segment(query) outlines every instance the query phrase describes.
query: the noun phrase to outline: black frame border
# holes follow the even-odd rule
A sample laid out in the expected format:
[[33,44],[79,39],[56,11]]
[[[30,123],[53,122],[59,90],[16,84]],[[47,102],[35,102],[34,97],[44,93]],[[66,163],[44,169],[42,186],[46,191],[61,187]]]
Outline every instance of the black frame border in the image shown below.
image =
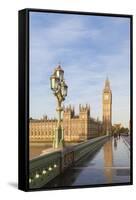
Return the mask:
[[[40,9],[26,8],[18,12],[18,48],[19,52],[18,57],[18,86],[19,84],[18,91],[18,117],[19,115],[18,122],[18,151],[19,149],[18,158],[18,189],[25,191],[41,191],[51,190],[74,189],[88,188],[99,187],[119,186],[128,185],[133,185],[133,15],[124,14],[102,13],[93,12],[75,11],[60,10],[44,9]],[[77,186],[65,186],[49,188],[45,188],[29,189],[29,13],[31,12],[56,13],[60,14],[64,14],[87,15],[97,16],[114,17],[121,17],[130,19],[130,130],[130,134],[131,138],[130,143],[130,182],[126,183],[122,183],[100,184],[91,185]]]

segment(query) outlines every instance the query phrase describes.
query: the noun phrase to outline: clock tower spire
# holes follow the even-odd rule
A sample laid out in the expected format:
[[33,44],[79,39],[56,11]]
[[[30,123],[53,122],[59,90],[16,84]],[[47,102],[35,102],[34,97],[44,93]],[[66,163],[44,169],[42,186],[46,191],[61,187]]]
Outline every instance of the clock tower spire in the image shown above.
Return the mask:
[[108,78],[108,76],[105,81],[105,86],[103,90],[103,101],[102,99],[103,103],[102,101],[103,105],[103,130],[104,134],[111,135],[112,121],[112,92],[110,86],[110,82]]

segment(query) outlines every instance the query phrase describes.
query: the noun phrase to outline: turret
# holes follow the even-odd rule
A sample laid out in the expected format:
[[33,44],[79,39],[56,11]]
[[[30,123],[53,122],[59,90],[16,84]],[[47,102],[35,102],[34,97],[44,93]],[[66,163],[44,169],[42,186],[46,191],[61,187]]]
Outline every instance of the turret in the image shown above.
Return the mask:
[[87,104],[84,106],[80,104],[79,105],[79,117],[83,119],[87,119],[88,118],[89,120],[90,114],[90,105]]
[[63,115],[64,120],[67,119],[71,119],[73,116],[74,118],[75,112],[74,106],[73,109],[71,105],[68,106],[64,107],[63,108],[63,112],[64,110]]

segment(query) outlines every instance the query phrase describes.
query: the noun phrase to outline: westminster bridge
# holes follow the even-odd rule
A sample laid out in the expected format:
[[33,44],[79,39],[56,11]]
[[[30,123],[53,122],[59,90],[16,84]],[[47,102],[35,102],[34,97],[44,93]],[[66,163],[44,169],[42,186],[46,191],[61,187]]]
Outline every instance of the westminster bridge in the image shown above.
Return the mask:
[[124,136],[114,138],[114,137],[103,136],[98,138],[97,138],[78,144],[73,147],[63,149],[63,151],[59,149],[53,152],[47,153],[36,158],[30,161],[30,173],[29,182],[30,188],[45,188],[43,189],[52,188],[63,187],[91,185],[117,183],[130,183],[130,149],[129,151],[130,146],[128,140]]

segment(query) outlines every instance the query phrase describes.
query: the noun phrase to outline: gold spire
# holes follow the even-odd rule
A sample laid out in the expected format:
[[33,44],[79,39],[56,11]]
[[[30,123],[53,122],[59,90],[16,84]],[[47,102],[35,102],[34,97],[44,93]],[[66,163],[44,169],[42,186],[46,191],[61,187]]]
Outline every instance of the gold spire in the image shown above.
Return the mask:
[[108,76],[105,81],[105,88],[106,90],[110,90],[110,82],[108,78]]

